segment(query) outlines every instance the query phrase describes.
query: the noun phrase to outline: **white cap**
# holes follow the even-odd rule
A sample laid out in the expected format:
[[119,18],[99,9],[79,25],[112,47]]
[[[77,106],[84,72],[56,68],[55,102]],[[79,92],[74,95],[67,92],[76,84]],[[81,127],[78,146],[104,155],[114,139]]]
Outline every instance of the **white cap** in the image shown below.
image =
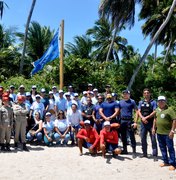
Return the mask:
[[162,101],[160,100],[166,101],[166,97],[164,96],[159,96],[158,99],[158,101]]
[[41,90],[42,93],[46,92],[46,91],[43,87]]
[[85,124],[90,124],[90,121],[89,120],[85,120],[84,123]]
[[83,91],[83,95],[87,94],[87,91]]
[[20,85],[19,89],[20,88],[25,88],[24,85]]
[[49,116],[51,116],[51,114],[52,113],[48,112],[44,115]]
[[93,86],[90,82],[88,85],[89,86]]
[[53,86],[52,89],[57,89],[57,87],[55,86]]
[[78,94],[78,93],[74,93],[74,97],[79,95]]
[[110,122],[109,121],[105,121],[104,124],[104,126],[110,126]]
[[59,90],[59,93],[63,93],[63,90]]
[[70,92],[66,92],[65,95],[66,96],[70,96]]
[[49,94],[53,94],[53,92],[51,91],[49,91]]
[[36,85],[33,85],[32,88],[33,89],[37,88]]
[[34,97],[38,98],[37,97],[41,98],[42,97],[38,94]]
[[30,92],[26,92],[26,96],[31,96],[31,93]]
[[94,88],[93,91],[93,92],[96,91],[98,92],[98,89]]

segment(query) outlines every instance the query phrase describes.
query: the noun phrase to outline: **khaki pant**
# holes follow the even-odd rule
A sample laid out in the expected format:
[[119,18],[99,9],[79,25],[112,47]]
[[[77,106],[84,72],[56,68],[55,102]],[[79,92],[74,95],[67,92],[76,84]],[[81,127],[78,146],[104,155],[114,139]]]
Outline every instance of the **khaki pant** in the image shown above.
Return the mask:
[[4,144],[5,143],[4,141],[5,139],[6,143],[10,143],[11,131],[11,127],[8,127],[8,125],[4,125],[6,126],[1,126],[0,129],[0,143]]
[[24,143],[26,142],[26,131],[27,121],[15,121],[15,136],[14,140],[17,144],[19,141],[19,134],[21,138],[21,142]]

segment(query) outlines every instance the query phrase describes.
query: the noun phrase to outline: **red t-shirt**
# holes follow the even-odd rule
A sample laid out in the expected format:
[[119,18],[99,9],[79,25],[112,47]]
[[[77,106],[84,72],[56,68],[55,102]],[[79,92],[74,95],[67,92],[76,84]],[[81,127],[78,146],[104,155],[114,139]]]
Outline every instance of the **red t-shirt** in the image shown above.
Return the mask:
[[112,130],[109,132],[105,131],[105,129],[102,129],[100,132],[100,143],[103,144],[106,142],[114,144],[118,144],[118,134],[116,130]]
[[94,144],[92,145],[94,149],[98,144],[100,139],[100,138],[97,132],[94,128],[91,127],[90,130],[87,131],[86,129],[82,129],[79,131],[78,132],[76,137],[82,139],[89,138],[89,141],[87,141],[91,144]]

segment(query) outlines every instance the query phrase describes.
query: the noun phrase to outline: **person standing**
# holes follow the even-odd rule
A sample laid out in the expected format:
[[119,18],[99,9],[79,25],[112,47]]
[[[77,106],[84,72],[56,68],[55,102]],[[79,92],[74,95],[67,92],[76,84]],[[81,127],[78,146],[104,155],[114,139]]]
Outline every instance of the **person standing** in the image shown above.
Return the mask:
[[[13,125],[13,111],[11,107],[9,105],[9,97],[3,97],[2,102],[3,100],[3,104],[1,108],[0,109],[0,127],[1,125],[0,129],[1,133],[0,136],[1,150],[3,151],[8,150],[6,151],[11,151],[10,148],[10,143],[11,129]],[[6,141],[6,146],[5,144]]]
[[123,98],[119,103],[120,113],[120,132],[122,140],[123,148],[121,155],[122,154],[128,154],[127,147],[127,134],[128,132],[130,137],[132,149],[133,155],[132,155],[134,159],[136,156],[136,143],[134,130],[137,126],[137,124],[133,120],[133,111],[136,111],[137,114],[137,107],[136,102],[132,99],[130,97],[130,91],[126,90],[125,90],[122,92]]
[[18,148],[19,139],[19,135],[20,136],[22,144],[22,149],[25,151],[29,151],[27,147],[26,146],[26,132],[27,120],[26,115],[28,114],[28,110],[24,103],[24,99],[25,100],[24,96],[19,95],[17,98],[17,104],[15,104],[14,103],[13,108],[15,123],[15,139],[14,137],[15,144],[15,148]]
[[158,152],[157,147],[156,136],[152,134],[152,130],[155,112],[156,108],[157,108],[157,104],[155,100],[151,99],[151,94],[149,89],[147,88],[146,87],[143,91],[143,95],[144,99],[139,102],[138,110],[138,114],[141,119],[141,139],[143,155],[140,157],[148,157],[147,152],[147,134],[149,131],[150,138],[151,140],[153,153],[154,161],[157,161],[157,156]]
[[[176,166],[175,156],[174,141],[173,141],[175,129],[176,127],[176,114],[174,110],[166,104],[166,97],[164,96],[159,96],[158,99],[158,107],[156,110],[156,115],[154,120],[153,129],[153,134],[157,133],[157,137],[160,149],[162,156],[163,163],[159,165],[161,166],[159,167],[169,166],[169,170],[175,170]],[[169,159],[168,156],[168,151],[169,153]]]

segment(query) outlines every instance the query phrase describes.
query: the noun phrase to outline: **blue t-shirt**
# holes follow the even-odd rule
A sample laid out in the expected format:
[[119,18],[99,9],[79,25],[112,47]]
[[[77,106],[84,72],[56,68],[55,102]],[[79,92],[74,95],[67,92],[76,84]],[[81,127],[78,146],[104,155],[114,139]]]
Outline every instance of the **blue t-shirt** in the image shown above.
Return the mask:
[[107,117],[109,117],[114,114],[116,108],[119,108],[119,106],[117,102],[113,101],[110,102],[106,101],[102,103],[100,107],[103,109],[103,114]]
[[101,106],[101,104],[97,104],[95,105],[93,110],[95,111],[95,118],[97,119],[101,119],[101,117],[99,113],[99,110]]
[[133,110],[137,109],[137,107],[136,102],[132,99],[130,99],[126,101],[124,100],[120,100],[119,104],[120,112],[120,116],[123,120],[123,118],[130,119],[133,117]]

